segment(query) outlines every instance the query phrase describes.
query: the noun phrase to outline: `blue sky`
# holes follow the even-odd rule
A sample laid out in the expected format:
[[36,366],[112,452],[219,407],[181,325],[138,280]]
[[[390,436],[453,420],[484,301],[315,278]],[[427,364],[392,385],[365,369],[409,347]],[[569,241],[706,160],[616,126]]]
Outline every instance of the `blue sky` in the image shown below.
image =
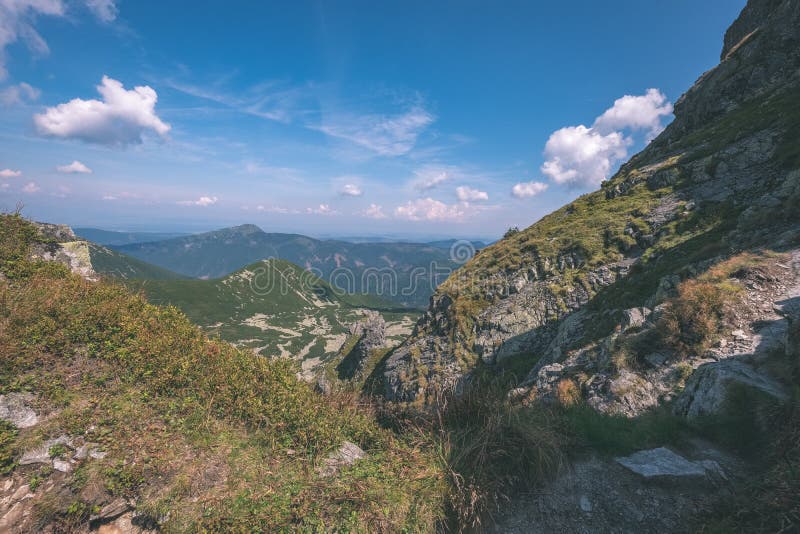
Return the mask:
[[525,227],[578,195],[593,189],[671,120],[671,105],[702,73],[717,64],[724,31],[742,8],[745,0],[529,1],[305,2],[94,0],[0,0],[0,208],[9,209],[23,201],[26,214],[40,220],[115,229],[200,231],[250,221],[269,231],[292,231],[317,235],[439,235],[496,237],[511,225]]

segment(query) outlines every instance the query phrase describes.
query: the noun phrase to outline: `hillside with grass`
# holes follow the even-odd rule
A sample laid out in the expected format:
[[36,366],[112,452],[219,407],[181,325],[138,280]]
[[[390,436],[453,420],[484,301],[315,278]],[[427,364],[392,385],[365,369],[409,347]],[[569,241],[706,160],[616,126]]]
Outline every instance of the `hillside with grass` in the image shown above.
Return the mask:
[[[449,244],[392,243],[376,242],[351,243],[335,240],[320,240],[297,234],[266,233],[254,225],[244,225],[152,243],[140,243],[115,247],[118,251],[144,261],[193,278],[216,278],[228,275],[259,260],[271,258],[286,260],[314,273],[332,285],[351,294],[372,294],[406,307],[424,307],[434,290],[458,264],[452,257]],[[465,246],[471,251],[474,246],[470,243]]]
[[0,530],[5,532],[84,531],[106,525],[138,532],[257,531],[295,530],[392,531],[429,531],[444,518],[447,486],[437,457],[413,435],[405,437],[377,425],[370,408],[347,396],[320,397],[294,375],[299,367],[292,360],[264,358],[219,341],[208,340],[177,308],[153,306],[116,283],[89,281],[70,271],[68,262],[37,260],[36,247],[55,247],[59,240],[17,215],[1,215],[0,224],[0,415],[4,420],[0,426]]
[[141,280],[128,283],[129,288],[142,291],[152,304],[176,306],[208,334],[269,358],[292,358],[300,363],[305,374],[310,377],[316,368],[337,354],[351,334],[352,327],[364,318],[365,310],[377,310],[383,317],[388,334],[384,340],[386,348],[399,344],[410,332],[420,313],[370,295],[351,295],[333,287],[313,274],[287,261],[271,259],[257,262],[222,278],[211,280]]

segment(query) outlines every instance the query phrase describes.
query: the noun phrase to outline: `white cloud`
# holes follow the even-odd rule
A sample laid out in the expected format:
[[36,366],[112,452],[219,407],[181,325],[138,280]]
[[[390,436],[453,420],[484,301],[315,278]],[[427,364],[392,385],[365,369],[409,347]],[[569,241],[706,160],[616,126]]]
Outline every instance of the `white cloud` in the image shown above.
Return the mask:
[[90,11],[101,21],[107,23],[113,22],[116,18],[118,13],[118,8],[115,3],[115,0],[86,0],[86,4]]
[[23,174],[20,170],[4,169],[0,171],[0,177],[4,178],[8,178],[17,177]]
[[512,195],[520,199],[533,197],[545,191],[549,186],[545,183],[532,181],[530,182],[517,183],[512,188]]
[[195,200],[178,201],[177,204],[187,206],[199,206],[203,207],[213,205],[217,203],[219,197],[211,196],[201,196],[199,199]]
[[465,204],[448,205],[440,201],[430,198],[423,198],[410,201],[400,206],[396,207],[394,213],[396,217],[413,221],[458,221],[462,220],[469,205]]
[[329,136],[346,140],[383,156],[400,156],[408,153],[413,149],[420,134],[435,120],[434,116],[420,105],[415,105],[406,111],[396,115],[335,113],[325,117],[326,123],[313,127]]
[[661,92],[655,89],[649,89],[645,95],[637,96],[626,95],[615,101],[614,105],[597,118],[591,128],[584,125],[564,127],[552,133],[545,146],[544,153],[546,160],[541,168],[542,172],[556,183],[590,187],[599,185],[604,179],[608,178],[613,166],[626,157],[628,149],[634,142],[633,138],[625,134],[624,130],[633,131],[647,130],[647,143],[662,130],[661,117],[672,113],[672,105]]
[[19,83],[19,84],[6,87],[0,91],[0,103],[4,106],[11,106],[18,105],[37,100],[41,94],[40,90],[24,82]]
[[104,195],[103,197],[102,195],[102,200],[109,201],[114,201],[118,199],[119,198],[113,195]]
[[142,136],[150,130],[161,136],[166,136],[171,127],[157,116],[154,109],[157,101],[157,92],[148,86],[139,86],[127,91],[119,81],[103,76],[102,83],[96,88],[104,100],[89,100],[75,99],[57,106],[48,108],[45,113],[34,115],[34,122],[40,134],[53,137],[78,139],[92,143],[121,146],[142,142]]
[[25,43],[29,50],[36,54],[43,55],[48,53],[49,49],[45,41],[33,26],[37,15],[62,16],[65,11],[65,6],[62,0],[0,0],[0,80],[5,79],[8,74],[6,67],[6,56],[5,51],[7,47],[21,39]]
[[5,190],[9,188],[10,186],[11,185],[7,183],[4,183],[0,184],[0,189]]
[[325,215],[337,215],[340,213],[333,209],[327,204],[321,204],[315,208],[306,208],[306,213],[310,214]]
[[339,191],[340,194],[346,196],[360,196],[364,193],[358,185],[349,183],[342,186]]
[[633,142],[618,131],[604,135],[591,128],[580,125],[559,129],[551,135],[545,146],[545,155],[547,159],[541,168],[542,172],[556,183],[589,186],[597,185],[607,178],[613,164],[627,156],[627,147]]
[[468,186],[460,186],[456,188],[456,193],[458,200],[467,202],[470,201],[488,200],[489,198],[488,193],[472,188]]
[[458,173],[456,168],[448,166],[432,165],[427,165],[414,171],[415,178],[412,181],[412,186],[419,191],[426,191],[434,188],[451,179]]
[[373,203],[363,212],[363,216],[374,219],[384,219],[388,217],[383,211],[382,206]]
[[22,188],[22,192],[30,194],[36,193],[42,190],[41,189],[35,182],[30,182]]
[[79,161],[76,160],[71,163],[67,165],[58,166],[57,170],[62,173],[74,173],[91,174],[93,171],[86,165]]
[[668,101],[666,96],[657,89],[652,88],[647,90],[646,94],[638,96],[626,95],[616,100],[613,106],[596,119],[593,128],[605,133],[624,129],[641,130],[648,130],[648,140],[652,139],[663,130],[661,117],[670,115],[673,110],[672,104]]

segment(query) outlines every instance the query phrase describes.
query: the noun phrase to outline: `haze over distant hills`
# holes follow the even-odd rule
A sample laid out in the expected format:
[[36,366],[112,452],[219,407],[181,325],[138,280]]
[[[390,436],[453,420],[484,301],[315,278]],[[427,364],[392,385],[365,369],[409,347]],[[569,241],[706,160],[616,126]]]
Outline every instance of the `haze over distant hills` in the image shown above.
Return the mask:
[[187,235],[187,233],[171,232],[132,232],[114,231],[95,228],[74,228],[75,234],[80,237],[89,241],[102,245],[121,245],[134,243],[151,242],[164,240]]
[[196,278],[218,278],[229,274],[256,261],[267,258],[278,258],[289,261],[313,272],[335,286],[352,293],[369,293],[378,295],[402,305],[419,307],[426,305],[435,287],[465,260],[469,258],[480,243],[454,241],[439,241],[434,244],[414,243],[353,243],[337,240],[321,240],[297,234],[267,233],[254,225],[243,225],[235,227],[154,242],[128,244],[114,247],[118,251],[177,273]]

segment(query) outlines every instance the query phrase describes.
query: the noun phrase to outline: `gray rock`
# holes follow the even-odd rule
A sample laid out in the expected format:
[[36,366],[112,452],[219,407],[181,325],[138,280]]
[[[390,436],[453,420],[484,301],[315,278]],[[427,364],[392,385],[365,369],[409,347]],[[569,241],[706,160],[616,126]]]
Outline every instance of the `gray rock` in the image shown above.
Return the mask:
[[333,476],[343,466],[353,465],[356,461],[367,457],[367,454],[362,449],[352,442],[345,441],[339,449],[330,455],[323,461],[323,465],[319,469],[319,473],[323,476]]
[[641,327],[647,320],[652,311],[645,307],[635,308],[627,309],[623,311],[623,317],[621,322],[622,332],[632,328]]
[[48,464],[51,462],[50,453],[50,449],[54,446],[60,444],[66,445],[71,448],[72,444],[72,439],[66,435],[62,435],[57,438],[45,441],[41,446],[24,452],[18,463],[21,465],[25,465],[37,463],[43,463]]
[[782,386],[770,378],[759,373],[751,366],[736,358],[730,358],[716,362],[700,365],[687,381],[685,388],[676,400],[673,408],[674,414],[685,416],[690,419],[708,415],[716,415],[724,412],[729,391],[732,386],[742,387],[752,390],[781,402],[785,401],[788,397]]
[[31,409],[29,405],[34,399],[33,395],[26,393],[9,393],[5,395],[0,395],[0,419],[4,420],[19,428],[27,428],[36,425],[39,421],[37,414]]
[[61,472],[66,473],[70,472],[72,470],[72,466],[69,462],[62,460],[58,459],[54,459],[52,463],[54,469]]
[[121,498],[118,498],[113,501],[102,508],[97,514],[90,517],[90,522],[103,521],[107,521],[120,516],[130,510],[131,508],[128,502]]
[[654,449],[639,451],[629,456],[615,458],[616,462],[633,472],[647,479],[651,479],[659,477],[700,477],[705,476],[706,470],[703,466],[689,460],[664,447]]

